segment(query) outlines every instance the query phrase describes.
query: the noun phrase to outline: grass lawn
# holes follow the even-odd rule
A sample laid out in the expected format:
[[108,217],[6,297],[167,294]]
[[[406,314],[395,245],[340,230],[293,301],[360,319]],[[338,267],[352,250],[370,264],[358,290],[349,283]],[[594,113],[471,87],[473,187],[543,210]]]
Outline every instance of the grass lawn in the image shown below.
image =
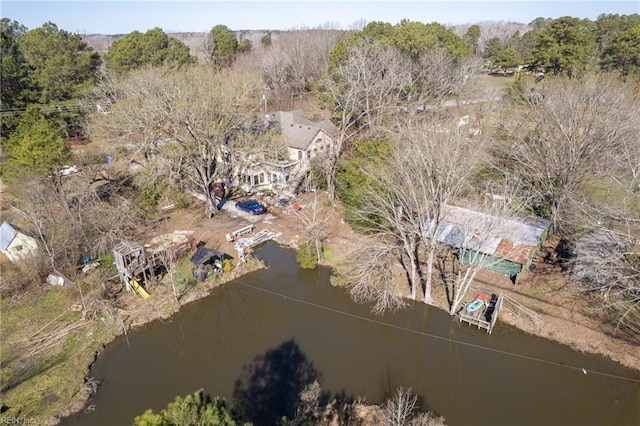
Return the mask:
[[98,315],[93,318],[82,319],[80,295],[75,288],[67,288],[34,286],[17,298],[11,299],[3,298],[0,307],[2,313],[0,331],[2,336],[1,351],[1,381],[3,417],[26,419],[33,423],[46,424],[59,413],[63,413],[74,405],[81,405],[86,397],[85,381],[86,367],[91,364],[97,351],[110,340],[117,329],[113,321]]
[[513,85],[516,80],[515,76],[492,76],[485,74],[480,77],[481,83],[486,87],[488,91],[497,90],[506,90],[513,86]]

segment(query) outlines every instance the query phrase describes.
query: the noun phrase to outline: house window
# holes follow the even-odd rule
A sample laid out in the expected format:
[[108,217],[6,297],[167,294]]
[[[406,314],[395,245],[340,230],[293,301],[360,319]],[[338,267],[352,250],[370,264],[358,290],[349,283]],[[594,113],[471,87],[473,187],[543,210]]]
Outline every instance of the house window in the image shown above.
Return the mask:
[[23,246],[21,245],[16,245],[14,248],[15,251],[18,252],[23,250]]
[[259,176],[259,183],[262,184],[264,183],[264,177],[265,179],[264,173],[260,173]]
[[300,150],[298,150],[298,160],[302,160],[303,158],[303,152]]
[[259,183],[259,179],[258,175],[254,175],[253,178],[253,183],[254,181],[253,185],[258,185]]

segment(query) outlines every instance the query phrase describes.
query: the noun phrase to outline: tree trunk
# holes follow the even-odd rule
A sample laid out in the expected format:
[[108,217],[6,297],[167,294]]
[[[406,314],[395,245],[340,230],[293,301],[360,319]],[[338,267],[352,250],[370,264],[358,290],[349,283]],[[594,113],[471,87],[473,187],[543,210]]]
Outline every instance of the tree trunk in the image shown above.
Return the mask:
[[323,245],[321,240],[319,238],[315,238],[315,242],[316,252],[319,265],[320,264],[322,264],[324,260],[323,257],[322,245]]
[[[411,267],[410,271],[407,271],[407,276],[409,283],[411,293],[410,298],[415,301],[417,297],[417,289],[418,285],[417,281],[417,270],[416,249],[415,245],[407,236],[403,236],[404,242],[404,249],[409,258],[409,260]],[[406,268],[402,261],[402,266]]]
[[176,286],[175,279],[172,266],[168,266],[168,272],[172,287],[174,298],[176,305],[180,306],[180,303],[178,294]]
[[553,229],[553,233],[556,233],[558,230],[559,210],[559,202],[557,201],[553,201],[551,207],[551,216]]
[[217,206],[215,198],[215,195],[214,195],[209,192],[205,194],[206,198],[205,206],[207,215],[211,218],[217,215],[220,211]]
[[428,254],[427,263],[426,279],[425,281],[423,302],[427,304],[433,305],[434,303],[433,299],[431,295],[432,282],[433,264],[435,256],[435,247],[431,247]]
[[326,170],[327,195],[329,200],[332,204],[335,204],[336,196],[336,182],[337,162],[338,160],[331,155],[328,166]]
[[410,293],[410,298],[414,300],[416,299],[416,288],[414,284],[416,272],[414,266],[414,262],[409,255],[409,261],[411,265],[411,271],[407,266],[404,260],[404,254],[399,255],[398,260],[404,271],[410,289],[411,295]]

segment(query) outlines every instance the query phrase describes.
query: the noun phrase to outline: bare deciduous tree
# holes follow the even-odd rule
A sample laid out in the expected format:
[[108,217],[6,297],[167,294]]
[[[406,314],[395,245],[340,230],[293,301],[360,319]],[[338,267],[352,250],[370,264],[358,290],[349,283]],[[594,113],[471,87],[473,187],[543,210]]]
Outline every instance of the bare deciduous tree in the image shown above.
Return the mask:
[[31,227],[45,252],[52,268],[61,270],[73,277],[77,272],[77,267],[81,259],[87,256],[95,258],[111,250],[116,243],[131,236],[139,223],[138,209],[127,199],[118,194],[116,188],[108,184],[98,189],[88,185],[84,188],[79,177],[74,176],[74,184],[64,182],[58,177],[52,177],[48,181],[28,183],[28,189],[20,203],[20,207],[26,215]]
[[394,267],[397,263],[398,250],[380,237],[365,239],[361,245],[352,250],[344,259],[340,268],[340,276],[355,301],[359,303],[373,303],[372,311],[378,315],[390,310],[392,311],[406,306],[406,302],[398,289],[394,274]]
[[294,97],[303,93],[310,91],[312,84],[318,80],[321,70],[326,66],[330,53],[339,41],[349,34],[341,31],[322,29],[313,29],[282,32],[278,34],[271,48],[267,50],[262,58],[260,67],[265,84],[271,90],[270,94],[276,107],[289,109],[293,107],[292,102]]
[[626,144],[637,144],[638,114],[637,97],[630,86],[622,84],[608,75],[581,79],[554,78],[536,87],[525,89],[519,98],[520,104],[511,103],[505,109],[500,126],[501,136],[496,152],[499,159],[521,177],[534,197],[535,204],[553,220],[555,228],[566,213],[568,201],[584,188],[584,184],[596,174],[611,166],[604,161]]
[[576,241],[572,269],[573,276],[583,284],[585,289],[581,293],[589,295],[594,303],[596,310],[605,320],[615,324],[616,330],[622,330],[637,338],[640,334],[640,239],[635,238],[629,239],[627,234],[600,228],[589,232],[582,236]]
[[175,73],[164,69],[148,69],[128,75],[120,84],[119,88],[124,97],[111,107],[111,114],[99,116],[95,123],[112,139],[118,139],[139,144],[148,152],[159,154],[162,161],[167,162],[180,176],[179,180],[185,190],[197,193],[204,201],[208,215],[214,215],[219,211],[212,185],[217,178],[231,180],[235,164],[250,153],[269,150],[269,144],[258,136],[260,129],[254,125],[253,117],[260,107],[261,84],[259,78],[253,75],[214,70],[203,66],[196,66]]
[[417,405],[418,396],[413,393],[411,388],[399,387],[391,398],[384,403],[382,407],[386,426],[441,426],[445,424],[444,419],[429,412],[417,412],[419,408]]
[[313,424],[318,422],[318,411],[322,390],[317,380],[315,380],[311,383],[306,385],[299,395],[300,402],[296,410],[294,418],[287,424],[290,426]]
[[386,401],[383,407],[385,418],[385,426],[404,426],[409,424],[416,408],[417,399],[417,395],[413,394],[411,388],[398,387],[392,398]]
[[312,203],[299,211],[293,210],[299,223],[300,223],[309,237],[309,240],[315,248],[319,265],[323,263],[323,250],[324,244],[330,233],[330,228],[336,217],[334,207],[323,206],[322,200],[318,196],[315,191]]
[[425,272],[423,282],[425,303],[432,303],[431,293],[433,270],[438,243],[433,238],[425,238],[426,225],[435,231],[439,228],[443,219],[446,205],[455,201],[469,186],[470,178],[484,158],[485,139],[481,137],[472,138],[460,129],[456,129],[451,123],[444,123],[441,127],[437,124],[429,129],[423,121],[410,121],[401,127],[396,154],[398,158],[393,167],[403,171],[398,186],[411,193],[408,203],[412,217],[419,220],[418,226],[421,242],[427,255]]
[[335,177],[337,172],[338,162],[346,143],[354,138],[364,128],[370,128],[373,123],[378,121],[375,117],[384,112],[393,112],[393,106],[398,105],[402,95],[402,89],[411,82],[407,56],[394,47],[362,42],[351,48],[346,62],[337,64],[321,81],[322,98],[333,110],[334,121],[339,131],[325,158],[325,171],[327,182],[327,189],[331,201],[335,200]]
[[447,100],[455,99],[459,102],[471,102],[483,95],[479,92],[480,86],[477,81],[479,65],[474,59],[457,57],[441,50],[434,49],[422,56],[413,64],[412,76],[416,89],[408,100],[413,100],[422,106],[427,105],[440,106]]
[[406,273],[412,296],[415,300],[419,287],[423,292],[423,302],[432,303],[431,291],[434,261],[439,242],[427,237],[428,229],[437,231],[443,219],[445,206],[458,198],[469,185],[469,179],[484,156],[484,138],[470,138],[449,122],[425,121],[414,117],[398,125],[391,137],[394,149],[385,166],[367,172],[374,184],[363,189],[366,201],[359,215],[361,222],[368,224],[369,232],[383,236],[384,240],[402,249],[399,260]]

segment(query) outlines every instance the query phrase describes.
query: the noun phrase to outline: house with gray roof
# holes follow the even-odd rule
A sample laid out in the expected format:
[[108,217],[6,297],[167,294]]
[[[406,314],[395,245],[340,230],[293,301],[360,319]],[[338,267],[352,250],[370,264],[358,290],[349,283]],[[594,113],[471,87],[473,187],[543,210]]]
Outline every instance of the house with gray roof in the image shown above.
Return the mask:
[[306,119],[301,110],[295,110],[293,111],[281,111],[266,115],[267,124],[274,126],[282,135],[290,153],[290,160],[295,161],[306,162],[316,156],[328,151],[333,144],[334,138],[337,138],[337,129],[329,120],[325,120],[314,122]]
[[3,253],[14,263],[31,255],[37,248],[37,241],[32,237],[24,233],[17,227],[5,221],[0,227],[0,251]]
[[237,171],[240,186],[246,191],[269,190],[284,195],[295,191],[309,174],[311,159],[329,152],[337,135],[337,129],[329,120],[311,121],[304,117],[302,110],[280,111],[264,116],[265,126],[272,129],[281,134],[289,154],[287,161],[276,164],[260,161],[245,167]]

